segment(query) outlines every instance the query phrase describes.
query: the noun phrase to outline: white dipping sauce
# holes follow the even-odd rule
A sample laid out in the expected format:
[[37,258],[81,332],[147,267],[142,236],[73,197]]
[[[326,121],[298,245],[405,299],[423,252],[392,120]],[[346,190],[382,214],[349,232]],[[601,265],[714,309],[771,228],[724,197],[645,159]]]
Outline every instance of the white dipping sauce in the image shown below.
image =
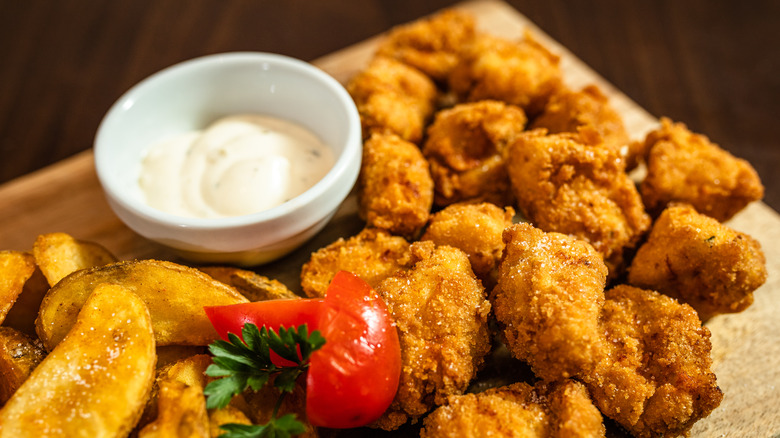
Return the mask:
[[189,132],[150,146],[142,163],[139,183],[149,205],[158,209],[181,216],[208,218],[246,215],[275,207],[301,194],[323,178],[334,164],[333,151],[312,133],[299,125],[276,118],[258,115],[238,115],[221,119],[202,131]]

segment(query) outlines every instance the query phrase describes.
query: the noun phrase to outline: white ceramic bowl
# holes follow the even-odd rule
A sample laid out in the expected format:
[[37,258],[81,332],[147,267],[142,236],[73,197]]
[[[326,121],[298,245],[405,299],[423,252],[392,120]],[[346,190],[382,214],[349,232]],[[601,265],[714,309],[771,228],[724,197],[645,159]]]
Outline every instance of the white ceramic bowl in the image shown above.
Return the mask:
[[[199,262],[230,263],[248,266],[271,261],[295,249],[323,228],[352,189],[359,172],[361,156],[361,132],[359,116],[351,97],[335,79],[308,63],[280,55],[263,53],[225,53],[193,59],[167,68],[145,79],[129,90],[111,107],[98,128],[94,146],[97,175],[112,209],[125,224],[142,236],[172,248],[188,259]],[[305,126],[333,148],[336,162],[327,175],[306,192],[277,207],[250,215],[214,219],[180,217],[150,207],[144,201],[138,180],[144,150],[159,139],[183,132],[200,129],[222,117],[244,113],[258,113],[282,118]]]

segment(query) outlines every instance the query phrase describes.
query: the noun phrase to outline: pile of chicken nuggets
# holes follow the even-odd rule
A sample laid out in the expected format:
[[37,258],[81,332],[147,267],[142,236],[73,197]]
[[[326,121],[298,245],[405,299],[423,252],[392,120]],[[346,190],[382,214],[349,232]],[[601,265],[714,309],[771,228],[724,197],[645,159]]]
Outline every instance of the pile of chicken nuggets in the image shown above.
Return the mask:
[[[397,393],[388,410],[368,427],[390,431],[419,431],[421,438],[502,436],[521,437],[601,437],[618,427],[635,437],[682,436],[719,406],[724,396],[712,371],[710,332],[702,323],[721,314],[742,312],[752,304],[754,291],[766,281],[765,257],[757,240],[726,225],[729,219],[763,195],[763,187],[753,167],[684,125],[664,118],[643,138],[632,138],[605,94],[594,84],[575,91],[565,85],[558,57],[527,33],[517,42],[478,32],[473,16],[450,10],[389,31],[368,64],[346,84],[360,112],[364,137],[362,166],[356,189],[362,230],[315,251],[301,269],[301,290],[308,297],[322,297],[337,271],[347,270],[366,280],[384,300],[400,334],[402,369]],[[213,266],[196,269],[156,260],[120,262],[103,248],[58,232],[39,236],[32,254],[0,250],[0,267],[8,272],[0,309],[0,355],[0,422],[16,427],[38,419],[41,393],[37,381],[80,385],[84,378],[55,379],[44,373],[103,376],[89,391],[72,391],[90,406],[63,399],[63,412],[81,408],[90,426],[133,436],[180,436],[188,426],[203,436],[219,436],[224,423],[265,423],[277,411],[305,417],[305,391],[302,385],[278,407],[273,387],[241,395],[235,405],[207,412],[203,390],[210,358],[203,349],[215,335],[202,307],[260,300],[301,298],[282,284],[247,270]],[[117,331],[136,319],[142,352],[130,357],[137,365],[127,367],[112,351]],[[86,354],[70,355],[76,349],[92,353],[123,372],[107,372]],[[307,423],[304,437],[334,436]],[[135,396],[117,389],[117,381],[138,386]],[[99,307],[79,300],[101,285],[90,300],[105,300]],[[133,315],[107,319],[111,306]],[[62,340],[75,323],[74,342]],[[92,337],[96,328],[115,336]],[[76,421],[79,433],[91,433]],[[69,347],[55,353],[58,342]]]
[[[595,84],[576,91],[566,87],[557,56],[527,33],[517,42],[479,32],[469,14],[452,10],[394,29],[381,41],[373,59],[347,85],[361,116],[364,135],[363,163],[357,189],[360,215],[366,226],[359,234],[340,239],[314,253],[301,272],[303,292],[310,297],[320,296],[337,270],[348,269],[368,281],[385,300],[399,327],[403,366],[399,390],[391,407],[372,427],[389,430],[422,420],[422,437],[486,436],[488,430],[501,436],[605,436],[604,416],[637,437],[684,435],[719,405],[723,396],[712,370],[710,331],[701,323],[719,314],[741,312],[753,302],[752,293],[766,281],[765,260],[758,241],[723,224],[751,202],[762,199],[764,189],[754,168],[707,139],[666,118],[643,139],[631,139],[619,114]],[[531,366],[535,379],[475,392],[468,391],[490,353],[503,344],[517,361]],[[636,182],[628,173],[638,166],[646,166],[645,178]]]

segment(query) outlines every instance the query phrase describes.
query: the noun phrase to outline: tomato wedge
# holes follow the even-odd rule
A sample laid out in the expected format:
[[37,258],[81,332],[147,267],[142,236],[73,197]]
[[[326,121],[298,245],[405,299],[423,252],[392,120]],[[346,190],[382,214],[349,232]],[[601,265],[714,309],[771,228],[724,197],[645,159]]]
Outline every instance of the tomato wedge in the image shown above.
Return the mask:
[[384,302],[366,282],[349,272],[341,271],[335,275],[323,299],[277,300],[205,308],[206,313],[220,336],[225,340],[229,332],[240,334],[244,324],[249,322],[270,328],[293,327],[306,323],[311,331],[320,330],[327,343],[311,355],[307,378],[307,399],[306,411],[309,422],[316,426],[331,428],[351,428],[365,425],[379,418],[390,405],[397,390],[401,367],[400,347],[396,328]]
[[310,332],[320,328],[312,325],[319,321],[318,314],[325,299],[302,299],[300,300],[279,300],[242,303],[224,306],[214,306],[205,308],[208,317],[222,339],[227,339],[228,332],[240,335],[244,324],[248,322],[254,323],[260,327],[264,326],[272,328],[277,328],[283,325],[288,328],[292,325],[296,327],[304,323],[308,324]]
[[[279,327],[289,328],[307,324],[309,333],[319,329],[319,314],[325,299],[302,299],[300,300],[277,300],[243,303],[233,305],[205,307],[204,310],[218,334],[223,340],[228,340],[228,333],[233,333],[240,336],[245,323],[253,323],[260,328],[264,326],[278,331]],[[277,366],[294,366],[293,362],[283,358],[270,351],[271,361]]]

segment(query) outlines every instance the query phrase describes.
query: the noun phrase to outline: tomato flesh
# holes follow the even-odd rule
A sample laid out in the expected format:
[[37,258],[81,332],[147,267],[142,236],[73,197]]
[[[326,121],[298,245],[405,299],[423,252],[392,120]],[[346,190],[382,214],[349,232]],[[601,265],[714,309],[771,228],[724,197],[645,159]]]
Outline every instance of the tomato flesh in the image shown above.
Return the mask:
[[[252,323],[260,327],[277,328],[281,326],[289,328],[306,323],[310,332],[318,329],[326,340],[325,345],[311,355],[307,379],[306,414],[311,425],[331,428],[351,428],[365,425],[379,418],[389,406],[396,394],[401,370],[400,346],[396,329],[384,302],[366,282],[349,272],[341,271],[335,275],[323,299],[277,300],[208,307],[203,308],[220,336],[225,340],[229,331],[240,336],[244,323]],[[289,361],[272,354],[272,360],[277,366],[292,365]]]
[[307,414],[312,424],[332,428],[350,428],[365,425],[379,418],[391,403],[397,390],[401,367],[400,348],[396,328],[390,317],[385,304],[367,283],[353,274],[343,271],[335,276],[327,291],[320,322],[320,329],[327,343],[311,357],[311,364],[307,378]]

